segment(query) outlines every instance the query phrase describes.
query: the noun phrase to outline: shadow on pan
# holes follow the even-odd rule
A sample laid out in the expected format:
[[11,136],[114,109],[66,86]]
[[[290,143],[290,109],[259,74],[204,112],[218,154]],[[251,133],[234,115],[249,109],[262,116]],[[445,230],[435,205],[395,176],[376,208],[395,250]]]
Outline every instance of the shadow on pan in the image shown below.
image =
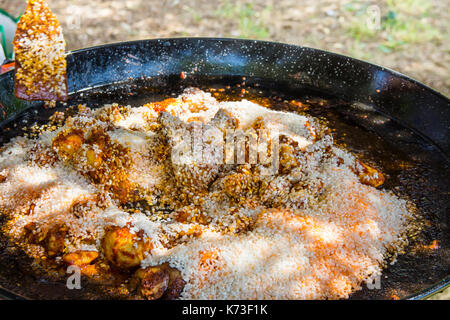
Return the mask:
[[[311,108],[307,113],[322,118],[334,132],[335,141],[365,160],[379,165],[387,177],[385,188],[414,201],[425,223],[425,229],[398,258],[396,263],[384,270],[379,287],[370,289],[366,287],[352,295],[350,299],[388,299],[394,297],[418,299],[428,297],[449,285],[450,250],[448,229],[450,161],[450,100],[420,83],[388,69],[343,56],[314,49],[277,43],[234,39],[181,38],[149,40],[114,44],[76,51],[68,55],[68,81],[71,97],[68,104],[85,103],[92,108],[118,101],[132,106],[178,94],[186,87],[193,86],[203,88],[218,87],[245,88],[251,93],[278,101],[290,100],[327,101]],[[0,295],[10,299],[29,298],[56,299],[84,299],[95,298],[88,285],[81,290],[67,290],[64,283],[54,283],[29,272],[29,261],[18,253],[10,251],[4,240],[0,238]],[[44,110],[41,102],[29,103],[15,99],[13,92],[13,72],[0,76],[0,129],[11,128],[8,132],[2,130],[0,145],[8,141],[26,123],[45,122],[54,111],[64,109],[65,105],[58,105],[56,109]],[[435,241],[440,245],[433,250],[425,249]],[[182,71],[186,77],[180,77]]]

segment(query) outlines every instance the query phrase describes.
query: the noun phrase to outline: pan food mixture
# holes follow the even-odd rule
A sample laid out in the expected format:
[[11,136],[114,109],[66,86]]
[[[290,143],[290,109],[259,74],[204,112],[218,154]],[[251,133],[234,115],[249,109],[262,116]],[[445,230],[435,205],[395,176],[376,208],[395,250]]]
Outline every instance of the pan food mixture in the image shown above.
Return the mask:
[[190,87],[181,96],[133,108],[113,103],[94,110],[79,104],[75,112],[55,113],[50,124],[35,128],[35,135],[16,137],[0,149],[0,212],[7,218],[2,231],[53,277],[65,279],[67,266],[75,264],[89,281],[111,288],[116,297],[152,299],[327,299],[346,298],[365,283],[374,281],[407,243],[407,233],[413,217],[408,202],[379,187],[385,182],[382,173],[358,160],[349,152],[335,145],[329,129],[315,118],[301,114],[276,111],[251,101],[218,101],[209,93]]

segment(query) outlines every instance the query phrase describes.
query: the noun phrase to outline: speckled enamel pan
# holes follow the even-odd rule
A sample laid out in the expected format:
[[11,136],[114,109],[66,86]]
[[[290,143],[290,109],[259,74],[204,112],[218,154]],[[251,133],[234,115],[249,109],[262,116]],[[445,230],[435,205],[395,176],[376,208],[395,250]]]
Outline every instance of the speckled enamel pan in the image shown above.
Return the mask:
[[[431,227],[424,232],[424,245],[432,240],[438,240],[439,248],[428,254],[407,252],[399,257],[397,263],[385,269],[379,290],[364,289],[352,295],[352,299],[387,299],[392,292],[400,292],[402,297],[412,299],[424,299],[450,286],[450,253],[448,223],[449,204],[450,126],[450,100],[427,86],[394,71],[358,60],[325,51],[280,43],[235,39],[195,38],[175,38],[137,41],[113,44],[79,50],[68,54],[68,85],[72,98],[92,92],[109,92],[108,99],[117,100],[123,97],[123,92],[144,85],[170,90],[191,85],[204,85],[237,81],[245,77],[248,86],[255,86],[290,96],[299,95],[303,92],[314,92],[318,95],[331,96],[346,102],[350,107],[346,111],[355,126],[359,126],[374,133],[418,164],[431,167],[430,175],[425,174],[413,188],[419,208],[423,209]],[[0,297],[15,299],[28,296],[26,292],[35,292],[30,296],[46,299],[61,297],[61,284],[43,283],[20,268],[21,262],[0,247]],[[13,71],[0,76],[0,130],[24,115],[28,110],[40,107],[40,102],[29,103],[14,98]],[[13,289],[5,283],[20,282],[20,289]],[[0,145],[8,140],[7,135],[3,131],[0,135]],[[5,267],[6,260],[9,268],[17,266],[13,272]],[[188,77],[179,77],[182,72]],[[80,296],[66,298],[84,298]]]

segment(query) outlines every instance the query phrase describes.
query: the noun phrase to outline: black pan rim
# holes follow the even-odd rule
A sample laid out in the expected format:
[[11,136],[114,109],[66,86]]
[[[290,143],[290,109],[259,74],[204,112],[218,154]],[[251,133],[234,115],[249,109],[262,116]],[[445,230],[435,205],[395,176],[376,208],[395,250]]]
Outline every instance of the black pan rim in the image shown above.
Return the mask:
[[439,98],[446,99],[450,104],[450,98],[430,86],[423,83],[416,79],[399,72],[387,67],[364,60],[351,57],[346,55],[333,52],[317,48],[275,41],[265,40],[256,40],[243,38],[221,37],[173,37],[169,38],[159,38],[124,41],[112,42],[110,43],[83,48],[78,49],[67,52],[66,56],[86,52],[94,49],[109,48],[115,47],[120,45],[124,46],[138,44],[144,42],[179,41],[190,41],[194,40],[213,41],[234,42],[232,41],[251,43],[259,43],[273,45],[278,45],[286,47],[305,49],[332,56],[344,58],[374,67],[383,71],[389,72],[391,74],[404,80],[410,81],[416,84],[438,96]]
[[[287,48],[308,50],[312,52],[319,53],[332,57],[338,57],[347,59],[350,61],[370,66],[378,70],[386,72],[397,78],[414,83],[426,91],[434,95],[439,99],[446,100],[450,104],[450,99],[435,89],[417,80],[406,75],[386,67],[369,62],[344,55],[320,49],[273,41],[232,38],[212,37],[173,37],[169,38],[146,39],[120,42],[116,42],[69,51],[65,56],[75,56],[80,53],[83,53],[99,49],[112,48],[120,46],[130,46],[145,43],[155,43],[163,41],[196,41],[194,40],[209,42],[238,42],[247,44],[256,43],[271,45],[275,45]],[[428,288],[404,298],[406,300],[420,300],[428,298],[436,294],[441,292],[450,286],[450,275],[447,275],[445,278]],[[12,300],[22,300],[27,298],[5,289],[0,286],[0,298]],[[15,71],[9,71],[3,75],[8,74]],[[72,94],[80,91],[69,92]],[[445,151],[440,154],[445,156]],[[423,136],[420,132],[416,132]],[[5,119],[7,121],[12,119]]]

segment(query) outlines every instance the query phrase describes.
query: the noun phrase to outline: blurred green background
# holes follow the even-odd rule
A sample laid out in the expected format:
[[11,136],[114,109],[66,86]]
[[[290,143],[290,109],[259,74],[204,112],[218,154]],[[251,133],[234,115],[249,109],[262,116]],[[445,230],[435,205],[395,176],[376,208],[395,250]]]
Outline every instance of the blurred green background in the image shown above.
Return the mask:
[[[324,0],[221,0],[217,1],[203,0],[47,0],[63,25],[69,50],[111,42],[149,38],[191,36],[236,37],[273,40],[329,50],[369,61],[397,70],[421,81],[450,97],[450,40],[450,19],[449,0],[380,0],[374,1]],[[0,7],[14,15],[20,14],[25,8],[26,0],[0,0]]]
[[[62,24],[69,50],[111,42],[150,38],[196,36],[225,37],[238,37],[278,41],[318,48],[344,54],[388,67],[412,77],[450,97],[450,40],[450,0],[388,0],[366,1],[334,0],[221,0],[217,1],[203,0],[46,0]],[[0,7],[16,17],[24,11],[26,0],[0,0]],[[435,298],[450,299],[450,288]]]

